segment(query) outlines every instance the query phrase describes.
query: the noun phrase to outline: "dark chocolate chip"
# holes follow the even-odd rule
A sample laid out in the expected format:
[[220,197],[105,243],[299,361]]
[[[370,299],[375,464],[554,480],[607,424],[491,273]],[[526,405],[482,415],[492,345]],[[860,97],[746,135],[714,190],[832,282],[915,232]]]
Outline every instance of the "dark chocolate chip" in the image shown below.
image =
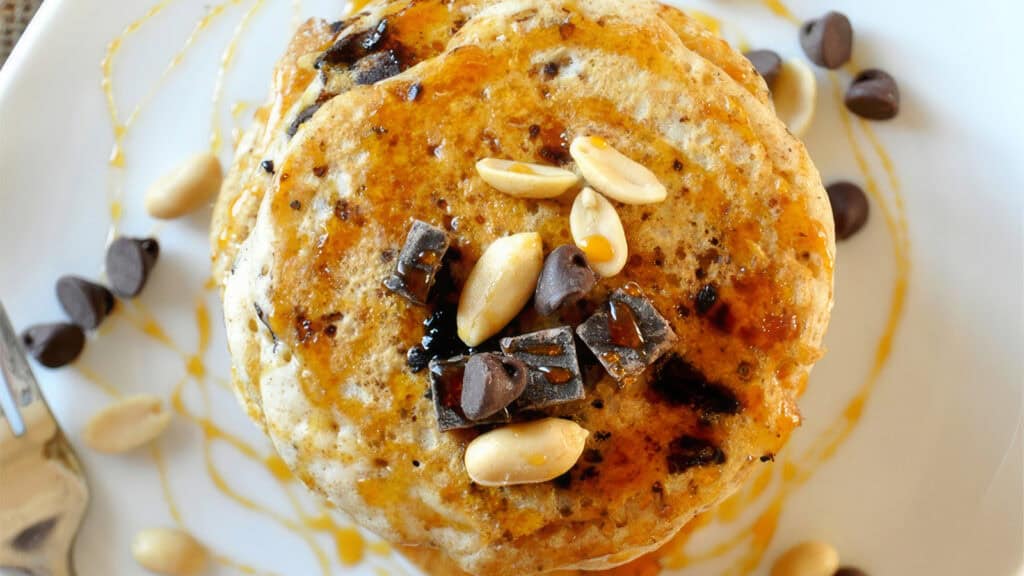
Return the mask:
[[848,566],[844,566],[839,568],[836,572],[834,572],[833,576],[868,576],[867,572],[855,567]]
[[769,462],[769,461],[774,462],[775,458],[775,457],[774,453],[767,453],[759,457],[759,459],[762,463]]
[[608,310],[597,312],[577,328],[577,333],[610,375],[617,380],[640,374],[671,348],[677,337],[666,320],[654,307],[650,300],[643,296],[636,284],[628,284],[610,295]]
[[402,70],[402,63],[397,53],[391,49],[366,56],[355,63],[352,69],[353,81],[359,85],[370,85],[399,74]]
[[406,100],[411,102],[419,99],[422,93],[423,89],[421,82],[415,82],[408,87],[406,94]]
[[869,205],[866,195],[860,187],[850,182],[842,181],[828,185],[826,189],[829,199],[835,224],[836,239],[844,240],[855,234],[866,224],[869,214]]
[[292,200],[289,205],[291,209],[296,210],[300,210],[302,206],[301,202],[297,200]]
[[706,414],[734,414],[740,411],[741,405],[735,394],[728,388],[720,383],[709,381],[702,373],[680,356],[673,354],[657,365],[649,382],[650,388],[671,404],[688,406]]
[[585,395],[584,385],[580,372],[572,328],[568,326],[564,326],[501,339],[500,345],[503,352],[520,360],[529,367],[528,383],[525,390],[513,406],[516,411],[540,409],[582,399]]
[[446,231],[416,219],[411,227],[397,261],[395,271],[383,281],[385,287],[415,304],[424,305],[428,296],[449,245],[449,238]]
[[407,357],[406,361],[408,366],[413,373],[419,372],[428,366],[431,356],[421,345],[416,345],[409,348],[407,352]]
[[705,439],[692,436],[684,435],[670,442],[667,456],[668,470],[670,474],[679,474],[693,467],[723,464],[726,460],[724,452],[710,441]]
[[371,29],[348,34],[338,40],[323,53],[319,56],[314,64],[314,68],[320,69],[325,65],[351,65],[361,58],[373,52],[386,39],[388,26],[386,18]]
[[316,112],[323,104],[318,102],[310,105],[300,111],[286,129],[287,136],[292,137],[294,136],[301,125],[313,117]]
[[861,72],[854,78],[845,95],[845,105],[853,113],[864,118],[874,120],[886,120],[894,118],[898,114],[900,106],[900,93],[895,79],[887,73],[878,69],[869,69]]
[[90,330],[97,328],[114,307],[114,296],[106,287],[75,276],[64,276],[57,281],[56,291],[58,299],[70,319],[84,329]]
[[584,253],[574,245],[562,245],[552,251],[545,260],[535,291],[534,304],[536,311],[542,316],[549,316],[564,306],[574,304],[590,292],[597,280],[597,276],[588,266]]
[[528,368],[523,362],[513,357],[494,353],[473,354],[466,363],[461,394],[461,405],[464,415],[473,420],[480,420],[491,416],[507,407],[522,394],[527,384],[528,376]]
[[38,324],[27,328],[21,335],[22,341],[28,353],[32,355],[40,364],[50,368],[56,368],[69,364],[79,356],[85,346],[85,334],[79,326],[69,323]]
[[543,70],[543,74],[547,77],[553,77],[558,74],[559,70],[559,65],[555,62],[549,62],[544,65]]
[[774,51],[761,49],[763,50],[752,50],[743,54],[751,62],[758,74],[762,76],[770,90],[772,88],[781,70],[782,61],[780,56]]
[[714,285],[707,284],[700,289],[694,300],[694,306],[698,314],[702,315],[707,313],[714,305],[717,301],[717,290]]
[[112,242],[107,251],[106,258],[106,271],[111,291],[120,298],[132,298],[138,295],[144,287],[159,255],[159,244],[155,239],[149,238],[144,239],[128,237],[119,237]]
[[458,356],[447,359],[432,359],[429,364],[429,370],[431,385],[430,396],[434,405],[437,420],[440,431],[446,431],[454,429],[469,428],[479,425],[506,422],[510,419],[507,411],[502,411],[485,420],[475,421],[471,420],[464,415],[461,408],[461,397],[465,367],[468,356]]
[[275,170],[274,164],[273,160],[267,159],[262,161],[260,165],[263,170],[269,174],[274,174]]
[[843,13],[831,11],[818,19],[805,22],[800,29],[800,43],[807,57],[817,65],[830,69],[836,69],[848,62],[852,54],[853,36],[853,30],[849,20]]

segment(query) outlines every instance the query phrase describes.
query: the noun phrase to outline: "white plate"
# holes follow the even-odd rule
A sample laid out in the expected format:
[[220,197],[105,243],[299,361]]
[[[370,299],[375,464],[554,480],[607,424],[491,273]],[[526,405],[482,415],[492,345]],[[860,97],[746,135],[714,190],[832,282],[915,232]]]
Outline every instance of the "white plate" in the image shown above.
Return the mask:
[[[1024,357],[1021,220],[1024,194],[1021,95],[1016,23],[1024,19],[1024,4],[1004,0],[916,3],[881,0],[842,0],[834,5],[852,18],[857,34],[856,62],[887,68],[902,82],[903,112],[896,122],[870,125],[882,146],[892,154],[895,178],[890,178],[861,122],[853,122],[854,139],[879,190],[867,230],[839,247],[835,312],[827,343],[830,353],[817,367],[802,404],[806,422],[774,466],[764,492],[733,519],[725,512],[685,548],[692,558],[759,521],[765,549],[757,574],[787,545],[813,536],[835,543],[845,560],[877,574],[1004,575],[1019,571],[1022,563],[1022,376]],[[209,212],[161,226],[146,217],[140,203],[144,186],[187,154],[208,147],[213,124],[223,132],[222,160],[229,161],[231,135],[264,97],[271,67],[300,15],[338,16],[339,1],[193,0],[79,2],[48,0],[0,75],[0,294],[18,326],[62,318],[52,288],[61,273],[99,276],[111,218],[108,199],[123,187],[123,232],[159,235],[164,253],[139,306],[125,306],[91,341],[76,368],[37,372],[49,399],[88,468],[94,498],[75,555],[80,575],[140,573],[129,554],[130,537],[141,527],[175,524],[152,452],[116,457],[95,455],[77,441],[87,416],[111,400],[96,380],[125,393],[151,391],[169,397],[180,384],[184,408],[236,435],[255,451],[256,461],[217,437],[209,442],[212,464],[237,497],[219,491],[204,462],[203,428],[180,414],[158,449],[183,524],[223,557],[281,575],[408,573],[413,569],[380,545],[368,547],[354,571],[340,561],[333,535],[352,540],[345,519],[332,515],[332,530],[304,529],[295,506],[317,517],[321,507],[295,483],[278,483],[258,459],[270,454],[268,444],[240,411],[224,385],[229,369],[215,294],[203,287],[209,277],[206,234]],[[811,471],[804,456],[841,416],[869,375],[901,278],[893,247],[909,244],[905,299],[885,362],[856,426],[830,459]],[[819,70],[819,115],[806,140],[825,179],[866,180],[845,134],[828,75]],[[756,0],[702,3],[702,9],[726,17],[725,34],[798,57],[795,28]],[[101,84],[101,63],[109,43],[150,9],[160,11],[127,35],[112,61],[112,89],[122,122],[140,101],[145,104],[124,138],[125,169],[108,165],[114,135]],[[727,557],[693,565],[692,573],[721,573],[758,540],[747,537]],[[197,306],[211,314],[212,342],[201,350],[195,318]],[[213,13],[174,69],[163,72],[202,16]],[[145,334],[143,314],[149,311],[173,346]],[[812,0],[792,0],[795,14],[811,17],[825,8]],[[787,461],[810,472],[802,483],[782,480]],[[190,378],[187,363],[198,352],[206,375]],[[883,207],[907,223],[887,226]],[[775,502],[781,502],[777,528],[769,520]],[[214,574],[240,572],[220,561]],[[215,107],[219,67],[225,71]],[[239,497],[253,501],[259,510],[239,504]]]

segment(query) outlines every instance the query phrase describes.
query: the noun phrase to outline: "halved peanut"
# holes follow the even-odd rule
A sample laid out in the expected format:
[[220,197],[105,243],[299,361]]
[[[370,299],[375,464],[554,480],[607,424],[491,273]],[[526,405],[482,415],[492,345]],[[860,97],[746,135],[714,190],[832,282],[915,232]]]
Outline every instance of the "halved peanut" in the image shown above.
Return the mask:
[[778,558],[771,569],[771,576],[832,576],[839,567],[839,556],[835,548],[825,542],[817,541],[806,541],[792,547]]
[[588,183],[603,194],[617,201],[627,204],[645,204],[663,201],[667,195],[666,188],[649,169],[629,158],[611,146],[599,136],[581,136],[575,138],[570,146],[570,153]]
[[475,483],[486,486],[504,486],[517,484],[545,482],[566,472],[576,463],[583,451],[589,432],[573,421],[557,418],[544,419],[501,427],[480,435],[468,444],[464,459],[468,475]]
[[806,133],[812,121],[816,107],[817,87],[814,71],[801,59],[791,59],[783,62],[778,76],[773,85],[772,96],[776,114],[786,125],[793,134],[799,137]]
[[177,218],[195,210],[211,200],[219,191],[222,180],[222,171],[218,158],[210,153],[201,153],[189,157],[174,169],[154,182],[146,192],[145,207],[148,213],[155,218],[166,219]]
[[501,192],[516,197],[540,199],[557,197],[579,182],[579,177],[573,172],[555,167],[537,164],[490,158],[484,158],[476,163],[477,172],[484,181]]
[[206,549],[188,533],[178,529],[159,528],[142,530],[135,535],[132,546],[133,557],[144,568],[154,573],[172,576],[195,576],[205,571],[208,561],[208,555]]
[[95,450],[107,453],[119,453],[128,451],[150,442],[162,433],[169,426],[171,415],[165,408],[161,399],[151,395],[140,395],[121,400],[96,413],[88,422],[83,432],[83,440],[86,445]]
[[590,266],[603,277],[615,276],[624,267],[627,260],[628,250],[623,226],[615,208],[609,201],[589,187],[585,187],[577,196],[572,206],[570,214],[570,230],[575,243],[584,253]]
[[516,316],[533,294],[543,263],[543,249],[541,237],[536,233],[520,233],[495,240],[483,253],[468,276],[460,296],[456,318],[458,336],[469,346],[476,346],[498,332]]

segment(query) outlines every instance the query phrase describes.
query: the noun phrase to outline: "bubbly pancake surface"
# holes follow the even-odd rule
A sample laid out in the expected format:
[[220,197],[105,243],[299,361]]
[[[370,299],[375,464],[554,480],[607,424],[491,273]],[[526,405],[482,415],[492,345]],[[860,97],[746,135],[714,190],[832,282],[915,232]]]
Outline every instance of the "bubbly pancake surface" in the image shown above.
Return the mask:
[[[239,395],[299,477],[365,525],[398,542],[439,547],[469,571],[484,574],[523,574],[565,567],[597,568],[624,562],[662,543],[694,515],[730,494],[761,459],[779,449],[799,419],[795,401],[816,358],[831,306],[833,235],[827,199],[802,144],[789,135],[765,102],[763,83],[745,84],[743,74],[713,60],[719,44],[684,32],[689,21],[677,12],[667,19],[652,4],[593,1],[572,2],[492,2],[475,6],[442,48],[395,76],[333,96],[277,151],[274,174],[262,180],[249,208],[220,223],[231,239],[231,270],[225,272],[225,309]],[[505,332],[511,334],[582,321],[616,288],[635,281],[680,337],[669,359],[623,387],[596,369],[585,400],[553,411],[591,430],[586,458],[556,482],[500,488],[475,486],[466,475],[461,456],[474,431],[438,432],[425,374],[408,370],[404,353],[420,339],[429,307],[415,307],[382,288],[413,218],[449,229],[457,255],[447,266],[456,290],[486,246],[503,235],[526,231],[540,232],[547,251],[569,242],[568,214],[574,191],[554,200],[524,200],[504,196],[478,179],[473,166],[482,156],[572,166],[567,143],[579,135],[597,135],[653,171],[670,191],[666,202],[639,206],[618,205],[632,256],[622,274],[601,282],[584,303],[552,319],[525,312]],[[696,466],[683,457],[689,437],[710,446],[715,457]],[[259,129],[279,132],[290,120],[283,114]],[[675,392],[683,385],[698,387],[704,396]]]

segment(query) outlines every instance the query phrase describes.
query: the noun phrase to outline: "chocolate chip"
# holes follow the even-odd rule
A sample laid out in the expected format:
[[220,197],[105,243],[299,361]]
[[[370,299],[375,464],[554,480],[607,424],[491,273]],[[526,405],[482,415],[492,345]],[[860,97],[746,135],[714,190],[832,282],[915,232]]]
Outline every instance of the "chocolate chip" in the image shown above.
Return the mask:
[[501,339],[500,345],[503,352],[518,359],[529,367],[528,385],[514,405],[516,411],[540,409],[582,399],[585,395],[584,385],[580,372],[572,328],[568,326],[564,326]]
[[407,365],[413,373],[419,372],[428,366],[431,356],[421,345],[416,345],[409,348],[407,352]]
[[576,303],[591,291],[597,280],[597,276],[588,266],[584,253],[574,245],[562,245],[552,251],[545,260],[536,288],[534,298],[535,310],[542,316],[549,316],[562,307]]
[[752,50],[743,54],[751,62],[755,69],[764,79],[770,90],[772,88],[781,70],[782,61],[780,56],[774,51],[761,49],[763,50]]
[[694,300],[694,306],[698,314],[702,315],[707,313],[714,305],[717,301],[717,290],[712,284],[707,284],[700,289]]
[[106,258],[106,271],[112,292],[120,298],[133,298],[141,292],[159,255],[159,244],[154,238],[145,238],[119,237],[112,242],[107,251]]
[[852,54],[853,30],[849,20],[843,13],[831,11],[818,19],[805,22],[800,30],[800,42],[804,52],[811,61],[820,66],[830,69],[836,69],[848,62]]
[[416,219],[411,227],[397,261],[395,272],[382,282],[385,287],[418,305],[424,305],[449,245],[449,238],[446,231]]
[[860,187],[850,182],[840,181],[829,185],[826,189],[830,202],[835,225],[835,233],[838,240],[845,240],[858,232],[866,224],[869,214],[869,205],[866,195]]
[[838,569],[832,576],[868,576],[868,574],[864,571],[855,567],[845,566]]
[[300,210],[302,206],[301,202],[297,200],[292,200],[289,205],[291,209],[296,210]]
[[374,51],[387,38],[388,24],[385,18],[372,28],[356,33],[347,34],[338,40],[316,59],[313,67],[320,70],[325,65],[350,65]]
[[352,69],[354,82],[359,85],[370,85],[399,74],[402,69],[402,63],[397,53],[393,49],[366,56],[355,63]]
[[114,306],[114,296],[106,287],[75,276],[64,276],[59,279],[56,286],[56,291],[58,299],[68,316],[74,323],[85,329],[89,330],[97,328]]
[[861,72],[854,78],[845,95],[845,105],[853,113],[864,118],[874,120],[886,120],[894,118],[899,113],[900,101],[900,95],[897,83],[891,75],[879,69],[869,69]]
[[726,458],[724,452],[708,440],[692,436],[684,435],[670,442],[667,457],[668,470],[670,474],[679,474],[693,467],[724,464]]
[[275,170],[274,164],[273,160],[267,159],[262,161],[260,165],[263,170],[269,174],[274,174]]
[[50,368],[56,368],[69,364],[79,356],[84,347],[85,341],[85,334],[79,326],[69,323],[38,324],[27,328],[21,335],[22,341],[28,353],[32,355],[40,364]]
[[643,296],[636,284],[628,284],[611,295],[607,311],[598,311],[577,328],[577,333],[610,375],[617,380],[640,374],[671,348],[677,338],[666,320],[654,307],[650,300]]
[[657,365],[649,382],[650,388],[668,403],[678,405],[686,405],[705,414],[734,414],[740,411],[741,405],[735,394],[727,387],[719,383],[710,381],[701,372],[680,356],[673,354]]
[[480,420],[491,416],[507,407],[522,394],[527,384],[528,376],[528,368],[523,362],[513,357],[492,353],[473,354],[466,363],[461,394],[461,405],[464,415],[473,420]]
[[547,77],[553,77],[558,74],[559,70],[559,64],[555,62],[549,62],[544,65],[543,70],[543,74]]
[[501,411],[489,418],[478,421],[471,420],[463,414],[461,406],[461,398],[465,368],[468,356],[457,356],[449,359],[434,359],[430,361],[429,368],[431,387],[431,395],[439,428],[442,432],[454,429],[469,428],[479,425],[506,422],[510,419],[507,411]]
[[289,125],[286,130],[286,135],[289,137],[293,137],[301,125],[313,117],[316,112],[322,105],[322,103],[314,103],[301,110]]

